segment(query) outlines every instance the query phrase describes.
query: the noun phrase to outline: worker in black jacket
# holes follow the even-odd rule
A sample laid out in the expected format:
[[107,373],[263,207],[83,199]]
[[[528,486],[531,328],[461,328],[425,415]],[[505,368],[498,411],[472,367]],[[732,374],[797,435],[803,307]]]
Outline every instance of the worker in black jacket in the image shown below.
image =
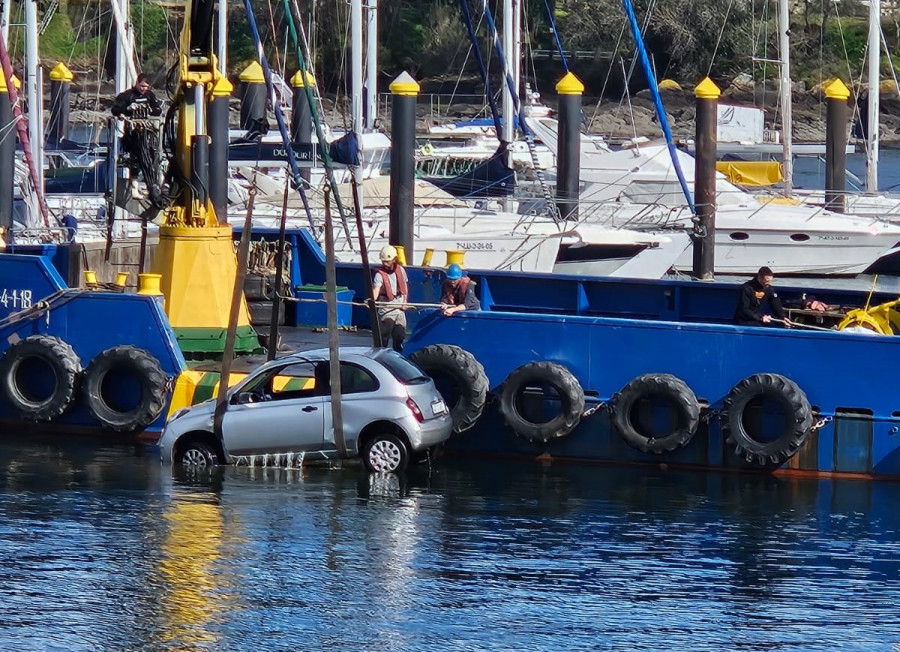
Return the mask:
[[774,277],[772,270],[768,267],[761,267],[754,278],[742,284],[735,316],[736,323],[742,325],[771,325],[775,318],[785,325],[790,325],[787,315],[772,285]]
[[162,112],[162,106],[151,89],[150,79],[147,74],[141,73],[133,87],[117,95],[112,104],[111,111],[112,115],[117,117],[136,118],[155,116],[160,116]]

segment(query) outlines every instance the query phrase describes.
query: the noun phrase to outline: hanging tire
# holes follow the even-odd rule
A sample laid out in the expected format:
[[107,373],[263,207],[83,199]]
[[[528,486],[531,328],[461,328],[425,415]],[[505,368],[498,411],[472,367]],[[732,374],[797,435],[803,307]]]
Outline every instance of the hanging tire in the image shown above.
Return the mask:
[[92,360],[85,372],[84,389],[87,403],[92,415],[105,428],[118,432],[131,432],[143,430],[157,419],[164,409],[167,398],[167,377],[157,360],[147,351],[131,346],[118,346],[103,351]]
[[80,360],[70,345],[58,337],[46,335],[32,335],[11,345],[0,360],[0,394],[19,414],[22,418],[35,421],[49,421],[60,416],[70,408],[75,398],[82,370]]
[[461,433],[471,428],[482,415],[486,402],[489,382],[482,365],[472,354],[459,347],[450,345],[430,345],[410,355],[410,359],[432,378],[439,392],[446,402],[452,418],[454,432]]
[[[725,407],[720,417],[727,444],[748,462],[764,466],[778,465],[790,459],[805,442],[810,434],[813,422],[813,413],[806,395],[795,382],[781,375],[765,373],[754,375],[744,379],[731,390],[724,402]],[[759,399],[767,399],[779,405],[785,416],[781,432],[775,437],[766,437],[764,432],[753,431],[758,429],[748,428],[745,418],[747,410],[751,403]]]
[[[545,442],[568,435],[578,424],[584,409],[584,393],[578,381],[570,371],[561,365],[550,362],[532,362],[521,366],[511,372],[504,382],[500,396],[500,411],[507,425],[518,435],[528,440]],[[545,422],[524,413],[527,411],[523,400],[528,389],[535,386],[551,388],[559,398],[560,408],[558,413]]]
[[[693,438],[699,425],[700,407],[694,393],[685,382],[670,374],[655,373],[640,376],[627,383],[611,400],[609,405],[611,422],[614,428],[628,445],[641,451],[659,454],[677,450],[688,444]],[[675,407],[675,424],[666,434],[660,437],[654,436],[652,432],[645,432],[641,424],[637,422],[635,409],[641,401],[654,399]]]

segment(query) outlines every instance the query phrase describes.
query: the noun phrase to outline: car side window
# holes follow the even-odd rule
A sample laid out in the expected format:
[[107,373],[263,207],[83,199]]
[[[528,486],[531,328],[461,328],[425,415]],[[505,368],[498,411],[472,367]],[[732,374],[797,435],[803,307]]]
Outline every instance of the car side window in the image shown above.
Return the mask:
[[362,367],[351,363],[342,362],[340,366],[341,370],[341,380],[342,392],[345,394],[370,392],[375,391],[379,388],[378,380],[368,371]]
[[301,362],[288,365],[274,371],[266,384],[266,392],[271,400],[284,400],[298,398],[310,397],[315,395],[315,384],[314,365],[308,362]]

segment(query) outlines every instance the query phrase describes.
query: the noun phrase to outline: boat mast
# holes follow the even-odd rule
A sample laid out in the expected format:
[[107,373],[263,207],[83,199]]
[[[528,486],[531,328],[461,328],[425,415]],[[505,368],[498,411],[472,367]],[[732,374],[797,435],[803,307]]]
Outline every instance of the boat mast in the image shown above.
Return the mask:
[[35,163],[35,183],[38,187],[38,191],[42,196],[44,185],[43,152],[42,99],[41,87],[42,83],[42,71],[40,67],[38,40],[37,0],[25,0],[26,48],[26,59],[27,81],[26,97],[28,104],[28,121],[29,137],[33,159]]
[[366,7],[366,85],[367,93],[366,97],[365,128],[369,130],[374,129],[377,112],[378,91],[377,84],[378,44],[378,0],[368,0]]
[[878,189],[879,130],[880,114],[880,49],[881,45],[880,0],[869,0],[868,69],[869,92],[868,97],[867,144],[866,191],[874,194]]
[[[516,26],[518,22],[518,0],[504,0],[503,9],[503,36],[502,43],[508,69],[503,71],[503,76],[510,75],[517,92],[519,83],[517,74],[518,66],[515,58],[516,50],[515,42]],[[505,82],[502,87],[502,140],[507,143],[511,143],[515,140],[514,117],[516,113],[512,95],[512,89]]]
[[3,42],[8,44],[9,25],[11,14],[11,10],[12,0],[2,0],[2,11],[0,11],[0,31],[2,34]]
[[227,78],[227,27],[228,13],[227,0],[218,0],[217,27],[217,49],[218,69],[221,75]]
[[792,191],[793,163],[792,154],[792,103],[790,61],[790,0],[779,0],[779,26],[780,82],[779,86],[782,120],[783,167],[784,189],[784,195],[790,198]]
[[359,210],[361,211],[364,204],[363,181],[363,118],[362,114],[363,76],[362,64],[363,60],[362,25],[362,0],[351,0],[350,6],[351,36],[351,119],[352,129],[356,136],[359,155],[359,163],[353,170],[353,182],[359,193]]

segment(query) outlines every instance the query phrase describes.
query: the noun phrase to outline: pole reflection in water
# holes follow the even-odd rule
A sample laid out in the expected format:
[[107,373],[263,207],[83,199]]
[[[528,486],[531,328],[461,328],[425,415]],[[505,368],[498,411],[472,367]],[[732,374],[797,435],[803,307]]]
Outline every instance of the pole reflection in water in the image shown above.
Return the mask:
[[221,633],[209,631],[211,626],[218,628],[224,616],[234,607],[228,603],[234,600],[218,584],[225,528],[218,495],[208,491],[176,493],[163,514],[166,529],[158,567],[164,625],[161,632],[162,641],[175,647],[193,649],[199,644],[218,642]]
[[892,650],[900,641],[900,557],[895,552],[900,533],[900,483],[786,479],[764,476],[659,471],[592,466],[442,460],[432,473],[417,468],[403,478],[368,475],[357,469],[226,468],[201,477],[174,476],[153,457],[136,458],[130,449],[0,441],[0,605],[0,649],[255,650],[265,649],[480,650],[684,649],[695,650]]

